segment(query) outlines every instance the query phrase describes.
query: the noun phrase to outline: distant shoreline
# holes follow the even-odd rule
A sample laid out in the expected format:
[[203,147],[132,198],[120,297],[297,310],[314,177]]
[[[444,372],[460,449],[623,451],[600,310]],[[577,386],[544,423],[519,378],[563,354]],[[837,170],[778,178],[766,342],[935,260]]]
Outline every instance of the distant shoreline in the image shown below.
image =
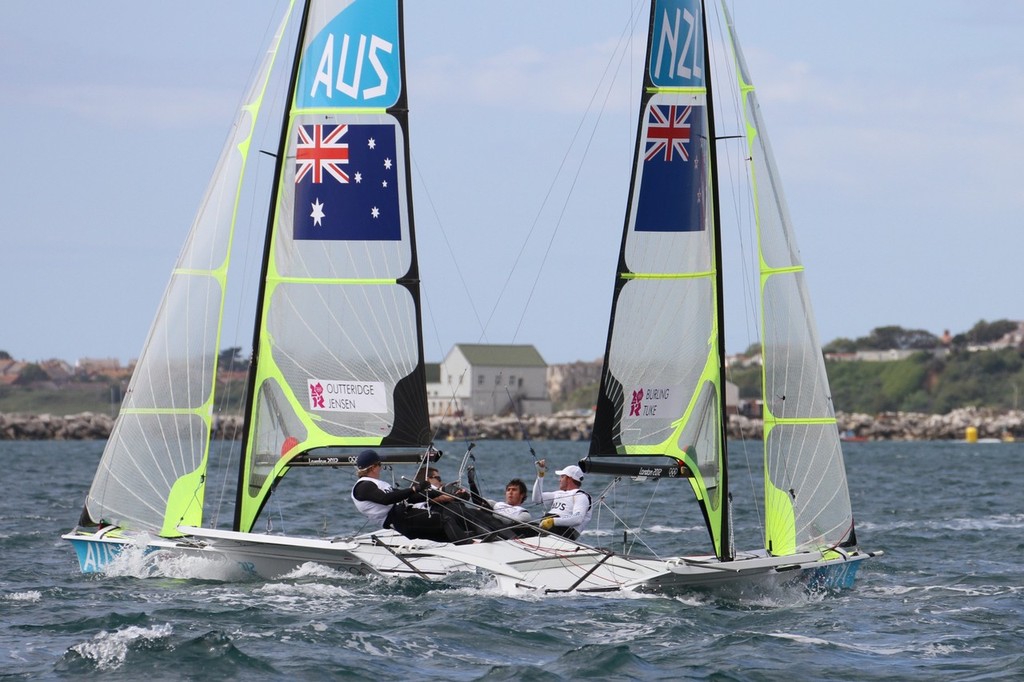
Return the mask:
[[[838,431],[851,440],[963,440],[969,427],[974,427],[979,439],[1024,439],[1024,411],[966,407],[942,415],[902,412],[887,412],[876,415],[837,413]],[[560,413],[555,415],[518,418],[514,416],[458,420],[434,418],[430,423],[436,442],[467,439],[522,440],[589,440],[593,416],[570,413]],[[108,414],[84,413],[62,416],[10,413],[0,413],[0,440],[104,440],[109,437],[115,421]],[[763,434],[762,420],[732,414],[729,426],[729,437],[759,440]],[[241,418],[237,416],[220,416],[214,421],[214,438],[218,440],[234,440],[240,437]]]

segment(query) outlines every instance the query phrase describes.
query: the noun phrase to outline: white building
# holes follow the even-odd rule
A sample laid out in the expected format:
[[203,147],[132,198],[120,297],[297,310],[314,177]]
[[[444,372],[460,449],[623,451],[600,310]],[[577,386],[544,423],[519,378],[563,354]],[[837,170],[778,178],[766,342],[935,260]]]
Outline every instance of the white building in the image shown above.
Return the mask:
[[427,389],[430,415],[451,415],[461,413],[468,417],[479,417],[498,414],[541,415],[551,414],[551,404],[547,388],[547,365],[533,345],[456,344],[440,365],[437,384],[433,382],[429,371]]

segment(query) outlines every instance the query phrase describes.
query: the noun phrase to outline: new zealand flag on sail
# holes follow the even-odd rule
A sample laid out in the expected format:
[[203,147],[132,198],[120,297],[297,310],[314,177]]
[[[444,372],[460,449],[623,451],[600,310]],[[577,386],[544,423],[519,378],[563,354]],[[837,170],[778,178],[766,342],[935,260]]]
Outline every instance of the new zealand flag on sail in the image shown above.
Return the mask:
[[639,195],[634,226],[634,231],[673,232],[700,231],[704,229],[704,211],[706,181],[703,161],[705,146],[703,123],[703,108],[697,105],[651,104],[648,108],[647,123],[643,145]]
[[401,217],[399,207],[399,179],[397,171],[395,126],[386,124],[313,124],[298,126],[295,173],[294,240],[399,240],[401,236]]

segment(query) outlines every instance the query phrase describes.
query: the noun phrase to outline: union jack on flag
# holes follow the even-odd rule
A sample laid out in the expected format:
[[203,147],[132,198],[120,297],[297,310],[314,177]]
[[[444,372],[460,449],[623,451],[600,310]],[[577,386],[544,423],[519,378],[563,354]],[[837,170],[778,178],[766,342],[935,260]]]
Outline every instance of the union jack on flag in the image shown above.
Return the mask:
[[393,241],[402,239],[403,214],[398,194],[405,189],[404,177],[401,173],[399,140],[396,123],[349,124],[300,124],[296,128],[293,234],[294,240]]
[[310,126],[299,126],[296,154],[296,172],[295,181],[298,185],[308,174],[312,173],[312,183],[322,184],[324,170],[340,182],[345,183],[349,182],[349,175],[340,166],[349,162],[349,144],[340,141],[348,130],[348,125],[328,126],[317,124]]
[[700,105],[664,104],[651,103],[648,107],[643,141],[644,157],[637,170],[639,177],[639,191],[633,228],[636,232],[699,232],[705,229],[706,214],[703,197],[707,180],[704,168],[706,162],[705,117],[704,109]]
[[649,161],[661,154],[665,162],[672,162],[674,153],[678,153],[683,161],[687,161],[690,157],[686,145],[691,141],[691,125],[689,119],[694,107],[690,106],[683,107],[674,105],[665,106],[653,105],[649,111],[650,116],[647,134],[647,147],[644,161]]

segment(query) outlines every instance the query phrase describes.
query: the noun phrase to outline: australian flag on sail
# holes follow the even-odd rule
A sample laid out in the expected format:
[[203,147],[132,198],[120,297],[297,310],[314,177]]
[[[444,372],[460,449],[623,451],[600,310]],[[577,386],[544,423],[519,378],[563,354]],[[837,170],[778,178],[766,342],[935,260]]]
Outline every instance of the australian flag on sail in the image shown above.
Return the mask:
[[703,161],[705,146],[703,123],[703,107],[684,104],[652,104],[648,108],[640,175],[640,186],[634,225],[634,231],[663,232],[700,231],[704,229],[704,209],[706,181]]
[[311,124],[298,126],[295,167],[294,240],[399,240],[401,236],[398,165],[396,161],[396,141],[395,126],[386,124]]

